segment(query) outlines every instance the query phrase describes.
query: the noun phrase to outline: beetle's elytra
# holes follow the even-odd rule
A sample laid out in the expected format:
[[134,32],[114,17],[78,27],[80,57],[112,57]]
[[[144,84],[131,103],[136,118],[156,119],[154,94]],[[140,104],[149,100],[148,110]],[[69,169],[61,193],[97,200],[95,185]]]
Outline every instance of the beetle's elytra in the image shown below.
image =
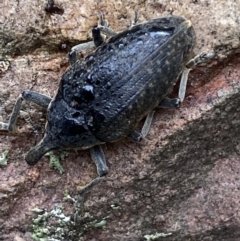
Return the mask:
[[[58,91],[53,99],[32,91],[24,91],[17,100],[8,124],[1,123],[1,129],[6,129],[11,132],[15,132],[15,123],[20,111],[21,104],[24,99],[32,101],[48,109],[47,114],[47,123],[43,139],[26,154],[26,161],[31,165],[35,165],[45,153],[52,149],[84,149],[91,148],[91,155],[96,165],[99,176],[106,175],[108,171],[103,153],[99,144],[116,141],[127,136],[137,140],[146,134],[150,123],[149,119],[141,134],[134,131],[139,121],[146,116],[150,117],[154,107],[176,107],[184,97],[188,70],[183,75],[180,86],[179,99],[166,99],[167,95],[171,92],[173,87],[181,73],[185,72],[185,67],[189,60],[195,43],[195,33],[190,21],[178,16],[170,16],[152,20],[135,26],[110,38],[107,42],[103,43],[100,32],[108,26],[98,26],[93,29],[94,45],[100,45],[95,51],[84,59],[76,61],[65,73],[61,79]],[[200,56],[191,61],[190,67],[205,60]]]

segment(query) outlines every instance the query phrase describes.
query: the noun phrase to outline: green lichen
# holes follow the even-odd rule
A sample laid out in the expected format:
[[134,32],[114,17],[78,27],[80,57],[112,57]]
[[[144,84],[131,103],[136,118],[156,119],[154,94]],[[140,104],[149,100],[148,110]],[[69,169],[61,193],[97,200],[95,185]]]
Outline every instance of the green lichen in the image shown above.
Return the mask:
[[0,166],[6,166],[7,164],[7,155],[9,151],[5,150],[7,151],[4,151],[0,157]]
[[156,240],[158,238],[162,237],[166,237],[172,235],[172,233],[154,233],[156,234],[146,235],[143,237],[148,241]]
[[47,153],[46,152],[45,156],[49,156],[50,160],[49,165],[50,168],[54,168],[55,169],[61,174],[65,171],[60,162],[61,161],[65,159],[65,158],[68,154],[68,153],[63,151],[59,152],[56,155],[54,151],[51,151]]

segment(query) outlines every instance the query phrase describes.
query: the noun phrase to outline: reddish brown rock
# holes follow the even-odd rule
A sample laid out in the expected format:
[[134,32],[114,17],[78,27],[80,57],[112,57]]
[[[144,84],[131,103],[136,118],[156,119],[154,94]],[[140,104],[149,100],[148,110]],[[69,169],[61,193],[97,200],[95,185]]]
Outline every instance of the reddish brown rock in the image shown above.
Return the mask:
[[[65,237],[61,240],[77,240],[78,235],[84,240],[147,240],[144,236],[165,233],[165,240],[240,240],[239,192],[240,184],[239,178],[240,144],[240,94],[239,17],[240,5],[231,1],[206,2],[200,1],[161,1],[161,3],[151,0],[143,2],[127,1],[59,1],[55,3],[65,10],[63,14],[48,15],[44,10],[47,1],[1,1],[0,6],[3,11],[0,20],[2,26],[0,34],[0,121],[6,121],[19,94],[27,88],[54,97],[60,77],[68,66],[65,49],[60,46],[67,43],[67,51],[73,44],[90,39],[91,27],[96,25],[98,11],[104,12],[113,29],[122,30],[129,26],[134,9],[140,9],[140,19],[144,20],[169,14],[183,15],[191,20],[197,33],[197,41],[195,52],[215,50],[220,58],[206,66],[196,68],[191,73],[188,85],[187,97],[179,110],[157,110],[148,136],[138,144],[128,140],[103,146],[110,171],[106,179],[93,191],[86,196],[85,212],[90,214],[82,226],[70,226],[68,230],[78,230],[74,238]],[[66,216],[72,212],[72,203],[62,201],[66,189],[74,197],[78,190],[98,175],[88,150],[70,153],[62,163],[66,173],[61,175],[49,168],[49,158],[45,157],[34,167],[29,167],[24,160],[24,155],[34,144],[34,135],[31,129],[20,117],[18,123],[20,135],[0,134],[0,154],[8,149],[8,165],[0,168],[0,240],[31,241],[32,219],[38,216],[31,211],[35,206],[50,211],[57,205],[64,204]],[[33,104],[25,103],[22,107],[30,111],[33,120],[43,132],[45,121],[45,111]],[[107,222],[105,229],[94,227],[94,219],[99,223],[105,218]]]

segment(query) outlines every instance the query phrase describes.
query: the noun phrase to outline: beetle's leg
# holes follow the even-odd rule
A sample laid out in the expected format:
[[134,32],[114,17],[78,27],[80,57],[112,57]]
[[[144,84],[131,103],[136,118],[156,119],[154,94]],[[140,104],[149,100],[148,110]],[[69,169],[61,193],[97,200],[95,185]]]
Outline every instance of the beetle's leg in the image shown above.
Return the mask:
[[77,200],[75,204],[74,211],[74,218],[73,216],[74,222],[78,222],[79,215],[79,213],[81,217],[82,212],[83,214],[84,200],[84,195],[90,191],[103,180],[104,176],[107,175],[108,171],[108,168],[106,164],[106,161],[104,153],[101,147],[101,146],[98,145],[91,148],[90,151],[92,159],[94,162],[97,168],[97,170],[99,177],[98,177],[93,180],[82,189],[78,192],[78,195]]
[[158,107],[163,108],[178,108],[180,105],[180,99],[178,98],[168,99],[170,98],[166,98],[162,100],[158,106]]
[[142,128],[141,132],[133,131],[128,135],[128,137],[135,141],[139,141],[147,135],[149,131],[152,121],[153,117],[155,111],[151,111],[147,116],[144,122],[144,124]]
[[131,25],[134,26],[138,24],[139,22],[139,10],[135,10],[134,14],[135,12],[134,18]]
[[102,32],[100,33],[102,33],[108,36],[112,36],[116,35],[116,32],[110,28],[109,29],[107,20],[105,20],[104,16],[101,12],[98,14],[99,20],[97,28]]
[[25,91],[24,90],[20,96],[21,98],[22,96],[22,99],[33,102],[38,105],[46,109],[48,108],[49,104],[50,103],[52,99],[49,97],[45,95],[41,94],[37,92],[26,90]]
[[96,145],[90,149],[90,152],[92,159],[94,162],[97,168],[98,175],[101,177],[107,175],[108,173],[108,168],[106,164],[106,161],[104,153],[100,145]]
[[47,108],[51,100],[51,98],[33,91],[23,91],[21,95],[18,97],[13,109],[10,119],[8,123],[4,123],[0,122],[0,130],[7,130],[11,133],[17,132],[16,131],[16,122],[18,115],[19,117],[21,105],[23,100],[26,100],[31,101],[45,108]]
[[196,56],[187,63],[186,68],[190,68],[191,69],[197,65],[201,63],[203,63],[209,60],[214,58],[217,55],[213,52],[207,53],[205,52],[204,52],[200,53],[200,54]]
[[[202,53],[198,55],[187,63],[186,67],[183,72],[181,77],[179,90],[178,97],[173,99],[166,98],[161,101],[158,107],[165,108],[178,108],[183,100],[185,96],[187,82],[188,76],[189,73],[192,68],[200,63],[206,62],[206,61],[215,57],[215,53],[211,52],[212,53]],[[134,131],[130,133],[128,137],[129,137],[135,141],[139,141],[146,136],[150,128],[154,112],[155,111],[151,111],[148,115],[142,128],[141,132],[138,132]],[[135,13],[135,18],[138,18],[136,17],[138,13]]]
[[[128,137],[135,141],[139,141],[147,135],[149,131],[152,121],[154,113],[154,111],[153,111],[149,113],[146,118],[143,126],[141,132],[134,131],[129,134]],[[180,104],[180,102],[179,98],[170,99],[166,98],[161,101],[158,107],[165,108],[178,108]]]
[[186,91],[187,82],[189,73],[191,69],[185,68],[183,71],[183,72],[181,76],[180,84],[179,88],[178,97],[181,103],[184,100]]
[[94,48],[95,46],[93,41],[90,41],[90,42],[79,44],[73,47],[72,48],[70,52],[68,54],[69,63],[72,65],[78,60],[78,52],[80,52],[84,50]]
[[215,57],[215,53],[214,52],[206,53],[204,52],[196,56],[187,63],[186,67],[183,72],[181,78],[178,95],[178,99],[179,98],[181,102],[183,101],[185,96],[187,83],[188,77],[190,70],[196,66],[197,65],[201,63],[203,63]]
[[77,56],[79,52],[92,48],[100,46],[104,41],[105,38],[100,34],[102,33],[108,36],[112,36],[116,35],[116,32],[109,28],[107,20],[105,20],[104,15],[101,13],[98,14],[99,20],[98,25],[94,27],[93,26],[92,33],[93,41],[92,41],[74,46],[71,50],[68,55],[70,64],[74,64],[77,60],[78,59]]
[[102,180],[104,176],[108,174],[108,168],[106,164],[106,161],[104,153],[100,145],[96,145],[96,146],[90,148],[90,152],[92,159],[94,162],[97,168],[97,172],[99,176],[99,177],[95,179],[82,189],[79,191],[79,195],[81,195],[81,196],[88,192]]
[[74,204],[74,212],[72,218],[74,222],[75,223],[79,223],[77,222],[81,221],[81,217],[83,216],[84,210],[84,195],[90,191],[97,185],[101,182],[104,177],[98,177],[93,180],[86,186],[78,192],[78,195],[76,200]]

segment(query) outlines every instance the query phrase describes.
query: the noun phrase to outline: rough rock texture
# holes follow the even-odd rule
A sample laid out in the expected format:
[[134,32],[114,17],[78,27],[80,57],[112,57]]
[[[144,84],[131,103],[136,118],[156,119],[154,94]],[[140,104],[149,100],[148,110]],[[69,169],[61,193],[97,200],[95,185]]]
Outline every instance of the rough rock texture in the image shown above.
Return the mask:
[[[148,136],[138,144],[128,140],[103,146],[110,170],[109,175],[97,188],[86,196],[85,211],[89,216],[83,220],[84,224],[76,226],[70,224],[62,240],[184,240],[240,240],[240,211],[239,206],[240,190],[240,117],[240,1],[225,0],[197,1],[153,1],[76,1],[56,1],[57,7],[65,10],[63,14],[47,14],[44,10],[46,4],[45,0],[27,1],[1,0],[0,5],[0,121],[7,121],[16,99],[25,88],[43,93],[53,97],[56,91],[60,77],[68,66],[66,54],[72,45],[90,40],[91,29],[97,22],[97,12],[104,12],[113,29],[120,31],[130,25],[134,9],[140,9],[140,21],[170,14],[181,15],[191,20],[197,34],[196,52],[216,50],[219,58],[206,66],[196,68],[190,75],[186,99],[179,110],[157,110]],[[74,197],[78,190],[97,176],[95,168],[88,151],[70,152],[62,163],[65,171],[62,175],[49,168],[48,157],[44,157],[35,167],[29,167],[24,160],[24,155],[34,144],[34,135],[31,128],[19,117],[19,135],[0,134],[0,154],[8,150],[8,165],[0,167],[0,240],[13,240],[17,241],[32,240],[32,219],[37,216],[31,211],[35,206],[49,211],[61,204],[65,207],[66,215],[71,213],[73,204],[62,200],[66,189]],[[31,103],[25,103],[22,108],[29,111],[35,124],[43,133],[45,121],[45,111]],[[106,220],[105,229],[93,226],[93,220],[101,221]],[[77,230],[77,234],[71,236],[70,231]],[[46,240],[52,240],[45,235]]]

